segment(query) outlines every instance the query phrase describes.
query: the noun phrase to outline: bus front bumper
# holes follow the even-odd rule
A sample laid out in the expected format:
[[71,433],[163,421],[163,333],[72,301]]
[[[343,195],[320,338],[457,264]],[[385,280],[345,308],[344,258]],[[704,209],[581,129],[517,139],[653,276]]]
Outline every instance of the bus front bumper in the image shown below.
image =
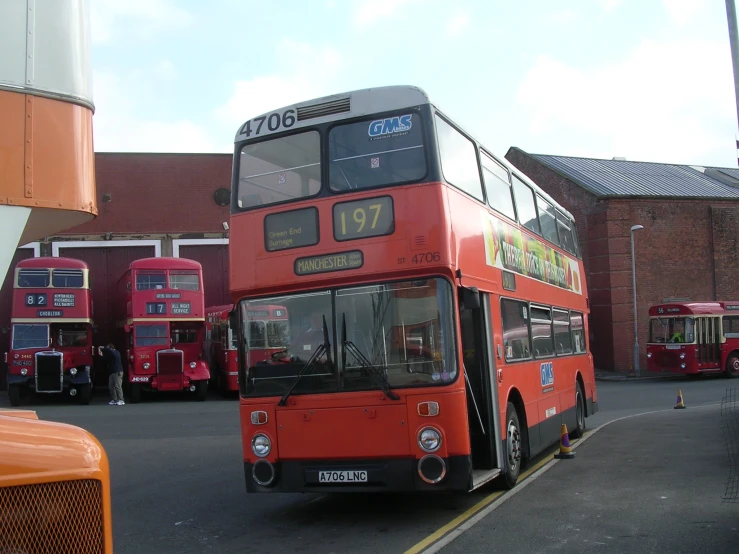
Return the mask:
[[[245,462],[244,467],[247,492],[385,492],[408,491],[468,491],[471,487],[471,460],[469,456],[453,456],[441,459],[444,463],[443,477],[435,483],[424,481],[419,472],[419,459],[384,459],[331,461],[281,461],[271,464],[265,460],[260,460],[255,463]],[[425,463],[427,476],[437,477],[438,460],[426,459]],[[335,482],[343,476],[346,482]]]

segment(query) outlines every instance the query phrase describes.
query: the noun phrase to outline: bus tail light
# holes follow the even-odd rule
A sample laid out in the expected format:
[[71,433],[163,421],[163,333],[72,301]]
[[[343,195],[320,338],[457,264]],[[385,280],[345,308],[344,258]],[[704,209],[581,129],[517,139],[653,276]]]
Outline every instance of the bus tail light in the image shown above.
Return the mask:
[[255,411],[250,414],[251,423],[254,425],[262,425],[267,423],[268,419],[267,413],[264,411]]
[[433,417],[439,415],[439,406],[438,402],[432,401],[425,402],[420,402],[417,407],[418,415],[425,417]]

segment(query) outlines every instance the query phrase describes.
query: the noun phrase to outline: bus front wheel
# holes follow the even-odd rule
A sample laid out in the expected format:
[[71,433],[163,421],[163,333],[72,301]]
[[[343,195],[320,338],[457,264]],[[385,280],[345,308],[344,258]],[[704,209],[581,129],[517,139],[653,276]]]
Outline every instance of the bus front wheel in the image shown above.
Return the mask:
[[506,417],[506,445],[505,468],[502,481],[506,488],[511,489],[515,486],[521,470],[523,446],[522,434],[519,419],[515,405],[510,402],[507,404]]
[[732,378],[739,378],[739,355],[735,352],[729,356],[727,360],[726,371],[726,376]]
[[21,403],[21,387],[18,385],[8,385],[8,393],[10,405],[13,407],[18,407]]

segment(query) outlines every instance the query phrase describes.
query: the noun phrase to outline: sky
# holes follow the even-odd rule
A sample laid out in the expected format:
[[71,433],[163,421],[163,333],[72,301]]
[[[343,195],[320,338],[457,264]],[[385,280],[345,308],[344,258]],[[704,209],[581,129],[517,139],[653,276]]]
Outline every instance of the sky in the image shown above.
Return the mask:
[[737,111],[724,0],[533,0],[522,2],[478,0],[90,0],[95,150],[101,152],[233,152],[233,137],[244,120],[293,103],[351,90],[388,85],[417,85],[426,91],[432,102],[485,146],[501,156],[513,145],[531,153],[602,158],[624,157],[630,160],[737,167]]

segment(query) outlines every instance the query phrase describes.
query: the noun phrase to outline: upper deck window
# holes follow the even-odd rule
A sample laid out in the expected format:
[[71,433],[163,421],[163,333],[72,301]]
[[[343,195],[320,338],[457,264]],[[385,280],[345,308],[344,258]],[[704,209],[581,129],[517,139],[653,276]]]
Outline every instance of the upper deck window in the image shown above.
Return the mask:
[[82,288],[84,285],[84,274],[82,269],[54,269],[52,273],[52,283],[53,287],[66,288]]
[[174,289],[185,290],[198,291],[200,290],[199,275],[197,271],[187,270],[170,270],[170,288]]
[[574,255],[577,255],[575,246],[575,242],[572,231],[572,225],[570,219],[561,212],[562,211],[556,210],[557,226],[562,247],[568,252]]
[[532,231],[538,234],[541,234],[533,192],[531,188],[515,175],[512,178],[517,211],[519,216],[519,222]]
[[293,135],[244,145],[239,156],[239,179],[237,191],[237,206],[242,209],[284,202],[312,196],[318,193],[321,185],[320,136],[317,131],[308,131]]
[[141,271],[136,273],[136,290],[142,291],[143,290],[147,290],[164,289],[166,286],[166,273],[163,271],[151,271],[145,272]]
[[363,189],[408,182],[418,181],[426,175],[426,166],[421,119],[417,114],[403,114],[399,115],[334,126],[329,133],[329,179],[331,189],[338,192]]
[[18,273],[18,287],[23,288],[44,288],[49,287],[50,281],[50,271],[47,269],[20,269]]
[[547,201],[539,195],[537,197],[538,213],[543,237],[549,241],[556,245],[560,245],[558,234],[555,212],[553,206]]
[[474,144],[437,114],[436,119],[437,134],[443,174],[447,182],[478,199],[483,200],[482,186]]
[[492,208],[514,220],[515,220],[515,212],[508,170],[495,160],[487,155],[482,153],[481,158],[481,163],[483,170],[483,175],[489,204]]

